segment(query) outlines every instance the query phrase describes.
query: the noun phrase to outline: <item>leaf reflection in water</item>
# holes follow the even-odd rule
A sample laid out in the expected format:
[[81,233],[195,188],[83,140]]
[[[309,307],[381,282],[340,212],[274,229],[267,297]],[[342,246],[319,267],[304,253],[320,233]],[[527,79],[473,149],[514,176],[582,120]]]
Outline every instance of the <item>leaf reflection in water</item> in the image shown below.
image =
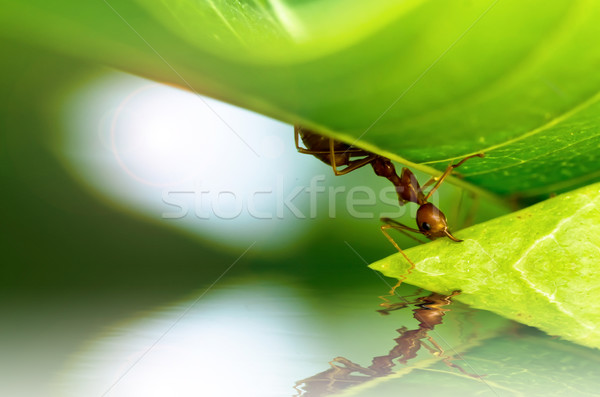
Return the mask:
[[439,344],[428,333],[433,330],[436,325],[442,324],[442,319],[450,309],[444,307],[451,306],[452,298],[461,292],[455,291],[449,295],[444,295],[436,293],[420,297],[413,301],[406,301],[392,304],[388,302],[381,305],[386,308],[377,311],[384,315],[389,315],[392,311],[402,309],[414,304],[413,317],[419,322],[418,328],[411,330],[404,326],[396,330],[401,335],[393,340],[397,343],[386,355],[373,357],[371,366],[363,367],[343,357],[337,357],[329,362],[330,368],[305,379],[299,380],[294,386],[298,397],[312,397],[328,395],[372,380],[392,374],[395,365],[395,359],[399,363],[407,365],[408,361],[416,357],[419,350],[423,347],[450,367],[455,369],[470,377],[481,379],[482,375],[472,374],[453,362],[454,357],[447,355]]

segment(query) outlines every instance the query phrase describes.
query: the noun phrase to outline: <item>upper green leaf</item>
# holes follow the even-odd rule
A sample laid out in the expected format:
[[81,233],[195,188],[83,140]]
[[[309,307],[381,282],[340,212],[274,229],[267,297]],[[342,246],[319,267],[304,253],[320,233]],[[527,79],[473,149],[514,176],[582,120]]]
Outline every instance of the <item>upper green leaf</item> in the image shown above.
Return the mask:
[[[600,3],[583,0],[529,1],[445,2],[421,0],[363,2],[359,1],[324,0],[293,3],[279,0],[227,1],[139,1],[112,0],[85,2],[70,0],[1,0],[0,33],[13,39],[30,41],[69,54],[101,62],[237,104],[292,123],[299,123],[406,163],[423,163],[442,169],[450,161],[481,150],[487,153],[486,161],[468,163],[460,170],[469,182],[499,194],[540,195],[580,186],[600,177],[599,145],[600,53]],[[433,169],[423,165],[416,167],[433,173]]]
[[[407,282],[433,291],[446,292],[460,289],[463,293],[455,298],[474,307],[492,311],[525,324],[537,327],[546,332],[591,347],[600,347],[600,330],[597,325],[600,314],[600,273],[597,268],[600,261],[600,184],[595,184],[545,201],[520,211],[472,227],[456,234],[464,242],[458,243],[443,239],[407,250],[406,254],[417,266],[408,276]],[[401,254],[397,254],[370,265],[390,277],[405,277],[410,266]]]

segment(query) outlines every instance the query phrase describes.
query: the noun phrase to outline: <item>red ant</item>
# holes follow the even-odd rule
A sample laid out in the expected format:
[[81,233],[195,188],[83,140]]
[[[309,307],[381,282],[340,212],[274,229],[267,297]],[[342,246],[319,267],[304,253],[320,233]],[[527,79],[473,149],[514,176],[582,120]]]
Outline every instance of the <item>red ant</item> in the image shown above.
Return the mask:
[[[380,219],[386,224],[381,226],[381,230],[388,239],[409,262],[414,268],[414,263],[408,258],[387,232],[387,229],[393,229],[421,234],[431,240],[441,237],[447,237],[456,242],[463,241],[453,236],[448,229],[447,221],[444,213],[433,204],[428,202],[433,193],[439,188],[442,183],[454,170],[473,157],[484,157],[483,153],[468,156],[455,164],[449,165],[440,177],[433,177],[421,187],[415,176],[408,168],[404,167],[399,177],[392,162],[387,158],[324,136],[296,125],[295,130],[295,141],[297,150],[301,153],[311,154],[332,167],[335,175],[343,175],[371,163],[376,174],[386,178],[392,182],[396,189],[401,206],[410,201],[419,205],[416,215],[417,228],[410,227],[389,218]],[[426,195],[423,190],[434,183],[430,191]],[[305,148],[299,147],[299,138],[301,138]],[[337,166],[347,166],[339,171]]]

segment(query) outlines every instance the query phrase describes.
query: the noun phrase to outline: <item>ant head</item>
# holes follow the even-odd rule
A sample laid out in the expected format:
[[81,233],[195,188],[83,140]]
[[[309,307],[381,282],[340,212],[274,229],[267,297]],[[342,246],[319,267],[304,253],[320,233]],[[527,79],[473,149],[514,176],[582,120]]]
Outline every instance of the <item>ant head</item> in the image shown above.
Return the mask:
[[440,237],[447,237],[458,242],[463,241],[456,238],[449,232],[445,215],[434,205],[430,203],[425,203],[419,207],[416,216],[417,225],[420,231],[428,238],[433,239]]

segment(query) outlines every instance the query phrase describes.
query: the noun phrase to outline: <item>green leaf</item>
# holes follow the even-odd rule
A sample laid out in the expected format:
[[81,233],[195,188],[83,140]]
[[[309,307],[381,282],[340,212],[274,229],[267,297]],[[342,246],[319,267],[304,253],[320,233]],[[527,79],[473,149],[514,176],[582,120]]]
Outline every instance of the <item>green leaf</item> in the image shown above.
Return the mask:
[[101,0],[96,2],[24,0],[0,0],[0,35],[13,40],[28,41],[69,55],[103,63],[220,99],[293,123],[299,123],[432,173],[466,154],[485,151],[486,160],[468,162],[460,171],[471,184],[501,195],[537,196],[588,184],[600,178],[599,150],[600,68],[600,3],[584,0],[528,1],[506,0],[444,2],[421,0],[398,1],[322,0],[290,2],[280,0],[224,1],[199,1]]
[[[600,347],[600,329],[597,322],[600,317],[600,273],[597,268],[600,261],[600,184],[595,184],[550,199],[525,209],[472,227],[456,234],[464,242],[456,243],[445,238],[405,251],[417,267],[405,279],[409,283],[437,292],[463,291],[456,299],[477,308],[488,310],[528,325],[534,326],[552,335],[558,335],[568,340],[592,347]],[[404,277],[410,266],[399,252],[370,266],[390,277]]]

